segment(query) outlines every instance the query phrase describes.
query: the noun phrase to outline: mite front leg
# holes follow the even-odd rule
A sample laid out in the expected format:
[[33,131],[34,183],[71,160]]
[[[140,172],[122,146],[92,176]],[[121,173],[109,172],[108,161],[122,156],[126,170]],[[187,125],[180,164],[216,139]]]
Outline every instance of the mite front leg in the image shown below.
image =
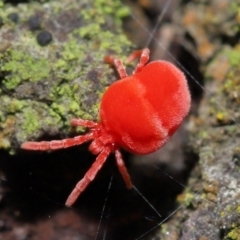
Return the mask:
[[107,55],[109,56],[105,56],[104,61],[109,64],[114,66],[116,69],[120,77],[120,79],[125,78],[128,76],[126,72],[126,70],[121,60],[116,58],[117,57],[111,56]]
[[138,64],[134,72],[133,73],[133,74],[141,71],[144,66],[145,66],[149,59],[150,50],[147,48],[143,48],[145,49],[135,51],[128,57],[127,61],[130,62],[139,57],[140,57],[139,63]]
[[93,133],[89,133],[81,136],[77,136],[73,138],[71,138],[60,140],[46,141],[36,142],[32,141],[24,142],[21,146],[22,149],[29,150],[36,150],[43,151],[60,149],[67,148],[72,146],[79,145],[83,143],[92,139],[93,139]]

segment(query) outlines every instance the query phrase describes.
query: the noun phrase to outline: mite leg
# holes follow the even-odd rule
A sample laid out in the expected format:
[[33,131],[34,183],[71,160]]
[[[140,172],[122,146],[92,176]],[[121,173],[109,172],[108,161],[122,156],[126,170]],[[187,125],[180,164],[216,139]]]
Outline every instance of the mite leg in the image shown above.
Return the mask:
[[117,57],[111,56],[107,55],[109,56],[105,56],[104,60],[106,64],[107,63],[114,66],[116,69],[120,77],[120,79],[124,78],[128,76],[126,72],[126,70],[121,60],[116,58]]
[[116,150],[115,153],[116,160],[119,171],[121,174],[123,178],[128,189],[131,189],[132,187],[132,183],[129,175],[125,165],[120,151],[118,150]]
[[88,120],[79,119],[75,118],[72,118],[70,122],[72,126],[80,126],[84,127],[93,128],[98,126],[98,123]]
[[135,73],[136,73],[142,70],[143,67],[145,66],[149,59],[149,56],[150,52],[148,48],[143,48],[145,49],[135,51],[128,57],[127,61],[130,62],[139,57],[140,57],[139,63],[138,64],[134,72]]
[[89,184],[95,177],[97,173],[101,168],[110,153],[110,149],[109,148],[105,148],[98,156],[95,161],[91,167],[87,172],[83,178],[83,179],[80,180],[75,187],[68,197],[65,204],[67,206],[72,206],[80,195],[85,189]]
[[36,142],[32,141],[24,142],[21,146],[22,149],[31,150],[41,150],[39,151],[53,150],[67,148],[72,146],[79,145],[83,143],[92,139],[93,139],[93,134],[91,133],[89,133],[81,136],[77,136],[73,138],[69,138],[61,140],[46,141]]

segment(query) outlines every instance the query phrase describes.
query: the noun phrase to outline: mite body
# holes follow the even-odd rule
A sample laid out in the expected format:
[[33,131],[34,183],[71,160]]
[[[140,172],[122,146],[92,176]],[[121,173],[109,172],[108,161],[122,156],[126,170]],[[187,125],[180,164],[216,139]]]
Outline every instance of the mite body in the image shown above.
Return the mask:
[[115,82],[107,89],[102,98],[100,108],[100,121],[96,122],[80,119],[71,119],[71,125],[76,126],[82,126],[90,129],[87,134],[68,139],[46,142],[26,142],[22,144],[21,148],[29,150],[52,150],[79,145],[87,141],[92,141],[89,148],[92,153],[98,155],[95,161],[82,180],[79,181],[69,196],[66,202],[66,206],[71,206],[94,178],[104,163],[111,152],[115,154],[117,166],[126,184],[127,188],[131,188],[132,184],[121,154],[120,147],[134,154],[147,154],[155,151],[163,146],[178,128],[189,111],[190,107],[190,95],[185,76],[179,69],[169,62],[163,61],[155,61],[147,64],[149,57],[149,49],[135,51],[129,58],[129,62],[138,57],[141,57],[134,73],[128,77],[122,62],[122,61],[112,56],[106,56],[104,61],[115,66],[120,76],[120,80]]

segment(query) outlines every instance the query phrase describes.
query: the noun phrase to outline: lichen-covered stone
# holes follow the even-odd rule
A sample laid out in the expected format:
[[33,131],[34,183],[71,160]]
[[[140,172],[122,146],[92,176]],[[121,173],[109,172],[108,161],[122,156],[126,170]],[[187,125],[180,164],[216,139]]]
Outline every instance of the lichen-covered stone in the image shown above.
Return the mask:
[[[128,9],[118,1],[112,0],[107,2],[99,0],[95,1],[81,0],[68,0],[64,1],[52,1],[41,4],[33,1],[29,3],[13,6],[0,2],[0,14],[3,24],[0,29],[1,46],[0,51],[0,127],[1,131],[0,140],[0,148],[15,150],[23,141],[36,139],[44,135],[57,135],[64,136],[70,132],[69,121],[72,117],[97,120],[100,99],[106,87],[116,80],[112,70],[108,65],[103,63],[103,59],[106,54],[114,54],[120,57],[127,56],[131,45],[121,30],[122,18],[128,15]],[[47,44],[39,45],[37,38],[41,31],[45,31],[51,34],[52,40]],[[8,16],[13,13],[17,13],[19,20],[14,22]],[[38,18],[38,27],[33,29],[31,23],[33,18]]]

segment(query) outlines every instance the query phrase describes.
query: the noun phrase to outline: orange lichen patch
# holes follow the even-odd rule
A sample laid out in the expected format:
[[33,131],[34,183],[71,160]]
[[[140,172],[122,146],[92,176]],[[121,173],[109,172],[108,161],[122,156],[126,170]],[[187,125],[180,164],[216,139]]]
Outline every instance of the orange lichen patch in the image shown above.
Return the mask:
[[197,19],[196,13],[195,10],[189,10],[186,14],[183,19],[183,24],[186,25],[191,25],[195,23]]
[[206,38],[202,38],[201,43],[200,45],[199,43],[198,51],[199,55],[203,58],[204,58],[204,59],[209,57],[212,56],[213,53],[215,49],[214,45],[209,42]]

